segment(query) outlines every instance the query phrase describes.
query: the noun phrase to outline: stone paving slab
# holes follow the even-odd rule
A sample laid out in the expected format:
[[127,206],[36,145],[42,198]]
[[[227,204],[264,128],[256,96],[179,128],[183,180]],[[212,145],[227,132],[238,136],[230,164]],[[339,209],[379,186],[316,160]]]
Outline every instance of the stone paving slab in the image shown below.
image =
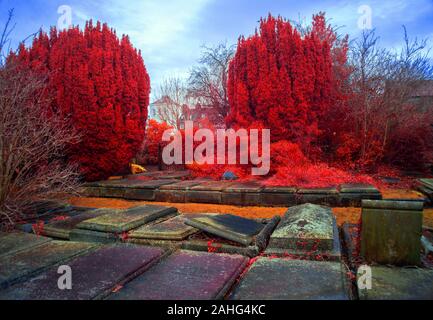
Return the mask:
[[[433,269],[423,269],[415,268],[411,269],[401,268],[393,268],[378,266],[372,266],[372,290],[364,290],[358,289],[359,298],[362,300],[433,300]],[[364,273],[358,272],[358,279]]]
[[190,189],[194,191],[217,191],[221,192],[229,187],[234,184],[233,182],[221,181],[211,181],[209,182],[204,182],[197,186],[195,186],[191,188]]
[[340,186],[340,193],[380,193],[380,192],[377,188],[372,185],[366,184],[344,184]]
[[323,205],[335,206],[339,206],[340,200],[338,189],[335,187],[330,187],[328,188],[309,188],[299,189],[297,192],[297,203],[300,204],[309,203]]
[[259,183],[252,182],[236,183],[237,182],[233,183],[229,186],[224,189],[225,192],[234,193],[257,193],[261,192],[264,187],[264,186]]
[[53,240],[52,239],[27,233],[21,232],[16,232],[12,233],[5,233],[0,239],[0,259],[6,256],[16,254],[23,251],[40,246]]
[[233,184],[233,182],[219,181],[211,181],[209,182],[204,182],[197,186],[192,187],[187,191],[185,201],[189,203],[201,203],[222,204],[222,191],[228,187]]
[[82,214],[59,221],[53,222],[45,225],[42,231],[43,235],[59,239],[65,240],[69,240],[71,231],[75,229],[79,224],[87,220],[93,219],[104,215],[112,213],[112,210],[108,209],[99,209],[95,210],[92,210]]
[[113,210],[113,214],[108,214],[92,219],[80,223],[77,227],[81,229],[100,232],[107,232],[120,234],[134,229],[161,218],[177,212],[177,208],[147,205],[124,210]]
[[296,193],[297,189],[293,187],[265,187],[261,192],[260,199],[260,203],[262,206],[275,207],[288,207],[293,206],[297,204],[297,200],[298,198]]
[[332,250],[334,246],[334,219],[331,208],[309,204],[293,207],[289,209],[282,220],[279,225],[271,236],[270,240],[269,247],[284,249],[291,249],[293,250],[300,249],[300,242],[302,242],[302,249],[307,251],[315,249]]
[[322,194],[327,195],[332,194],[334,195],[339,193],[337,188],[335,187],[330,187],[326,188],[306,188],[298,189],[297,193],[300,194]]
[[157,224],[147,225],[137,229],[131,232],[129,236],[131,238],[143,239],[164,240],[168,240],[181,241],[185,239],[189,236],[193,234],[198,232],[199,230],[193,227],[189,226],[185,224],[186,218],[183,216],[179,216]]
[[23,251],[12,256],[8,256],[0,258],[0,289],[5,288],[18,282],[24,281],[54,265],[65,262],[66,261],[97,248],[95,245],[86,243],[64,242],[52,241],[30,250]]
[[122,285],[126,282],[141,274],[151,266],[158,261],[160,257],[164,254],[164,250],[157,248],[130,246],[131,245],[121,245],[105,247],[81,257],[79,257],[68,263],[72,271],[72,290],[59,290],[58,285],[58,281],[59,275],[56,267],[40,275],[21,284],[18,284],[0,292],[0,300],[89,300],[106,296],[116,287]]
[[193,181],[184,181],[173,184],[167,185],[162,186],[160,189],[155,192],[156,201],[161,202],[182,203],[186,203],[186,192],[192,188],[204,182],[195,180]]
[[262,184],[251,182],[244,183],[234,183],[225,189],[222,194],[222,204],[230,205],[243,206],[256,206],[260,205],[261,200],[260,193],[263,188]]
[[433,190],[433,179],[421,179],[419,180],[421,184],[428,188]]
[[194,180],[190,181],[185,181],[179,182],[172,184],[161,186],[160,190],[180,190],[185,191],[190,189],[203,183],[203,181],[199,180]]
[[280,216],[276,216],[271,219],[262,219],[255,221],[263,225],[263,229],[254,238],[253,242],[248,246],[220,237],[202,231],[191,236],[186,240],[181,242],[181,248],[187,250],[207,252],[243,255],[252,258],[257,257],[266,248],[271,234],[280,221]]
[[220,215],[216,216],[203,216],[195,218],[191,218],[186,221],[186,224],[214,235],[239,243],[246,246],[252,244],[254,237],[260,233],[263,229],[264,225],[253,220],[231,215]]
[[253,265],[241,281],[231,297],[232,300],[337,300],[350,300],[350,295],[348,289],[347,281],[341,264],[336,262],[325,262],[294,260],[259,258]]
[[75,229],[70,232],[69,236],[71,241],[78,242],[85,242],[99,244],[114,244],[123,242],[122,234],[118,234],[106,232],[93,231],[89,230],[81,229]]
[[216,300],[223,299],[232,285],[247,265],[249,259],[238,255],[225,255],[187,251],[178,251],[160,262],[141,276],[128,283],[123,289],[109,297],[111,300]]

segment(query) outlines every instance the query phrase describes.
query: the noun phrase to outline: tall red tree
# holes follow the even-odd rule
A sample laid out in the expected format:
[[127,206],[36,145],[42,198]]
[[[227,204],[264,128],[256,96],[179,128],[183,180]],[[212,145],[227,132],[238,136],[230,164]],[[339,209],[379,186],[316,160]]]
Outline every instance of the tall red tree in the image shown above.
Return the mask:
[[317,145],[321,132],[321,120],[337,102],[343,99],[341,90],[336,89],[348,74],[343,73],[348,42],[338,41],[332,29],[327,25],[323,13],[313,17],[313,26],[303,35],[287,21],[280,17],[276,18],[272,16],[261,20],[259,29],[252,37],[239,39],[237,52],[230,65],[228,86],[230,107],[230,113],[226,120],[228,126],[239,126],[248,127],[253,121],[260,121],[266,128],[270,128],[272,141],[288,140],[299,145],[303,151],[309,154],[312,146]]
[[126,169],[130,160],[137,152],[144,139],[150,90],[150,80],[140,52],[134,49],[127,35],[119,39],[114,30],[98,22],[95,26],[90,20],[82,31],[77,26],[60,32],[52,28],[49,36],[41,31],[30,48],[21,47],[16,57],[25,65],[47,75],[48,86],[54,97],[52,105],[53,111],[60,112],[69,117],[82,138],[80,144],[71,146],[68,156],[70,161],[79,164],[83,175],[88,181],[106,178],[110,175]]

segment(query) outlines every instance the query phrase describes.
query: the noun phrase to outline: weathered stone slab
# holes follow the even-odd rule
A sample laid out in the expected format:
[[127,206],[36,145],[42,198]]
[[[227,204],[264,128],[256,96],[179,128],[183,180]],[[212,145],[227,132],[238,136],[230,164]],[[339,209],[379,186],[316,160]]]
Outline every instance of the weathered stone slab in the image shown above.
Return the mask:
[[297,194],[296,196],[297,189],[293,187],[265,187],[261,192],[260,202],[262,206],[273,207],[288,207],[293,206],[297,204]]
[[341,205],[349,207],[351,206],[356,207],[360,207],[363,200],[382,200],[382,195],[378,189],[371,185],[367,184],[344,184],[340,186],[340,201]]
[[123,198],[127,200],[131,200],[150,201],[155,201],[156,199],[156,190],[154,189],[146,189],[130,188],[126,188],[128,189],[124,189],[124,194]]
[[167,185],[162,186],[159,190],[157,190],[155,194],[156,196],[156,201],[161,202],[182,203],[186,203],[186,192],[191,188],[199,185],[204,182],[200,180],[194,180],[192,181],[184,181],[173,184]]
[[70,239],[70,232],[76,228],[79,224],[87,220],[93,219],[103,215],[112,213],[112,211],[107,209],[98,209],[96,210],[91,210],[85,213],[59,221],[53,222],[45,225],[42,231],[42,234],[51,237],[59,239],[68,240]]
[[197,186],[191,188],[187,191],[186,196],[186,202],[193,203],[207,203],[222,204],[222,194],[223,190],[232,185],[234,182],[220,181],[210,181],[208,182],[204,182]]
[[226,188],[230,186],[234,182],[212,181],[210,182],[206,182],[202,183],[198,186],[192,187],[187,191],[186,196],[186,202],[191,203],[203,203],[222,204],[222,191]]
[[297,192],[297,200],[298,204],[312,203],[313,204],[333,206],[339,206],[340,202],[339,192],[336,187],[330,187],[328,188],[314,188],[308,189],[310,188],[299,189]]
[[80,242],[84,242],[102,244],[112,244],[119,243],[123,241],[122,234],[120,234],[105,232],[94,231],[82,229],[73,229],[69,234],[70,241]]
[[280,221],[280,216],[276,216],[271,219],[260,219],[255,221],[263,225],[263,229],[253,238],[253,243],[247,246],[236,242],[213,235],[202,231],[191,236],[185,241],[180,242],[182,249],[188,250],[230,254],[238,254],[253,258],[257,256],[266,248],[271,234]]
[[218,191],[191,191],[191,190],[186,192],[185,201],[185,202],[190,203],[198,203],[217,204],[221,204],[222,202],[222,192]]
[[[372,266],[372,286],[371,290],[363,290],[358,288],[358,292],[360,300],[433,300],[433,269],[423,269],[415,268],[411,269],[405,268],[393,268],[377,266]],[[362,272],[358,272],[358,278],[364,274]]]
[[427,197],[426,200],[427,200],[427,198],[432,202],[433,202],[433,189],[429,189],[429,188],[422,186],[418,186],[417,189],[419,191]]
[[230,205],[245,206],[259,206],[261,198],[260,197],[260,193],[263,188],[263,186],[257,183],[235,183],[223,190],[222,196],[222,204]]
[[340,193],[380,193],[378,189],[375,187],[371,185],[367,184],[344,184],[340,186]]
[[400,201],[386,200],[380,201],[364,200],[362,203],[363,207],[362,214],[361,253],[364,258],[367,262],[376,262],[380,264],[386,264],[408,266],[419,265],[421,257],[421,242],[423,218],[423,209],[424,203],[421,201]]
[[30,250],[23,251],[14,255],[0,258],[0,288],[5,288],[18,282],[23,281],[43,271],[52,266],[69,260],[77,256],[88,252],[93,249],[96,249],[96,246],[91,244],[86,243],[64,242],[52,241]]
[[432,190],[433,190],[433,179],[421,179],[419,180],[422,185]]
[[117,293],[113,294],[109,299],[118,300],[208,300],[222,299],[246,266],[249,260],[244,257],[236,255],[225,255],[186,251],[178,251],[159,263],[142,275],[129,283]]
[[58,285],[59,274],[56,267],[52,268],[46,272],[21,284],[18,284],[0,292],[0,300],[89,300],[106,296],[116,287],[122,285],[129,280],[142,273],[152,265],[157,262],[164,252],[161,248],[139,247],[127,245],[120,245],[102,248],[87,255],[77,258],[67,264],[71,267],[73,274],[73,282],[72,290],[59,290]]
[[10,255],[16,254],[22,251],[34,248],[49,242],[53,239],[48,238],[31,234],[19,232],[10,233],[6,234],[6,232],[0,239],[0,258]]
[[344,271],[340,263],[334,262],[325,262],[293,260],[261,258],[256,261],[235,290],[231,298],[234,300],[349,300],[350,297]]
[[165,190],[169,191],[178,190],[184,191],[189,190],[193,187],[195,187],[203,183],[203,181],[199,180],[193,180],[191,181],[186,181],[178,182],[173,184],[165,185],[160,188],[160,190]]
[[185,239],[189,236],[193,234],[198,232],[199,230],[193,227],[189,226],[185,224],[186,218],[182,216],[179,216],[157,224],[151,225],[147,225],[135,230],[130,233],[129,237],[133,239],[135,238],[140,239],[167,240],[181,241]]
[[159,180],[137,180],[123,179],[121,180],[114,180],[90,183],[85,185],[84,189],[84,193],[89,196],[96,196],[110,198],[124,198],[130,200],[134,200],[155,201],[155,191],[162,186],[178,182],[178,180],[171,179]]
[[189,171],[177,171],[175,172],[168,172],[163,174],[159,176],[159,179],[175,179],[177,180],[187,178],[191,176],[191,172]]
[[217,191],[221,192],[229,187],[234,184],[233,182],[219,181],[212,181],[208,182],[204,182],[198,185],[191,188],[190,189],[194,191]]
[[317,250],[332,250],[334,246],[334,219],[331,208],[309,204],[299,206],[290,208],[272,235],[270,239],[269,247],[276,248],[297,250],[301,249],[306,251]]
[[253,241],[255,236],[259,234],[264,227],[264,225],[253,220],[243,218],[231,215],[220,215],[216,216],[203,216],[195,218],[191,218],[186,221],[186,224],[214,235],[239,243],[246,246],[250,245]]
[[166,216],[173,214],[177,212],[177,208],[147,205],[124,210],[113,210],[113,213],[104,215],[99,217],[82,222],[76,226],[80,229],[103,232],[116,233],[118,234],[126,232]]
[[160,187],[174,183],[179,182],[176,180],[150,180],[152,181],[147,181],[136,183],[134,187],[128,188],[125,191],[125,199],[132,200],[155,201],[156,199],[157,191]]

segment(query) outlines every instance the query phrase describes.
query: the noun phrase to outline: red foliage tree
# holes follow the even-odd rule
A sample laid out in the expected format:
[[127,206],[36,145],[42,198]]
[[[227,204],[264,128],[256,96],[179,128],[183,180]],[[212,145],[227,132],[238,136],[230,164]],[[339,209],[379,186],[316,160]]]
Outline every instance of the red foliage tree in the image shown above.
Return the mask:
[[165,131],[174,128],[165,123],[166,122],[160,123],[155,120],[151,119],[148,124],[146,131],[146,137],[144,142],[143,149],[140,156],[139,162],[146,165],[158,165],[160,160],[160,148],[164,146],[162,143],[163,141],[163,135]]
[[310,155],[312,146],[317,145],[321,130],[321,120],[336,103],[344,99],[340,88],[348,75],[345,68],[347,48],[347,38],[339,42],[331,27],[327,26],[323,13],[313,17],[313,27],[303,35],[287,21],[280,17],[276,18],[270,16],[260,22],[260,30],[248,38],[240,37],[237,51],[229,70],[229,98],[231,110],[227,120],[227,126],[246,126],[255,121],[261,121],[265,127],[271,128],[272,142],[287,140],[299,145],[306,154]]
[[25,66],[47,75],[48,86],[54,98],[51,106],[54,112],[60,112],[69,117],[82,138],[80,144],[71,146],[68,157],[71,162],[79,164],[83,175],[88,181],[106,178],[110,175],[127,169],[129,162],[137,152],[144,139],[150,90],[150,80],[140,52],[134,49],[127,35],[119,39],[114,30],[99,22],[94,26],[91,21],[86,24],[83,32],[77,26],[61,32],[52,27],[49,36],[41,31],[30,48],[21,47],[15,58]]

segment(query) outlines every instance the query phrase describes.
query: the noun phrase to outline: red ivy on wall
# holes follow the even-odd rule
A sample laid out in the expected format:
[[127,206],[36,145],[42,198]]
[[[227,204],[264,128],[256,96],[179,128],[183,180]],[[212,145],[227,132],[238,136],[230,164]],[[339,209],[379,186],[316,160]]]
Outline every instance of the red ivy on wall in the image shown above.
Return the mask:
[[83,176],[88,180],[104,179],[111,175],[127,169],[129,163],[139,149],[144,139],[150,90],[150,80],[140,52],[134,49],[128,37],[124,35],[120,40],[114,30],[99,22],[95,25],[90,21],[86,25],[83,31],[76,27],[61,31],[52,28],[49,35],[40,31],[30,48],[21,47],[17,56],[18,60],[32,69],[47,75],[48,87],[54,98],[52,108],[63,113],[70,118],[74,127],[81,136],[81,143],[71,146],[68,155],[69,161],[79,164]]

